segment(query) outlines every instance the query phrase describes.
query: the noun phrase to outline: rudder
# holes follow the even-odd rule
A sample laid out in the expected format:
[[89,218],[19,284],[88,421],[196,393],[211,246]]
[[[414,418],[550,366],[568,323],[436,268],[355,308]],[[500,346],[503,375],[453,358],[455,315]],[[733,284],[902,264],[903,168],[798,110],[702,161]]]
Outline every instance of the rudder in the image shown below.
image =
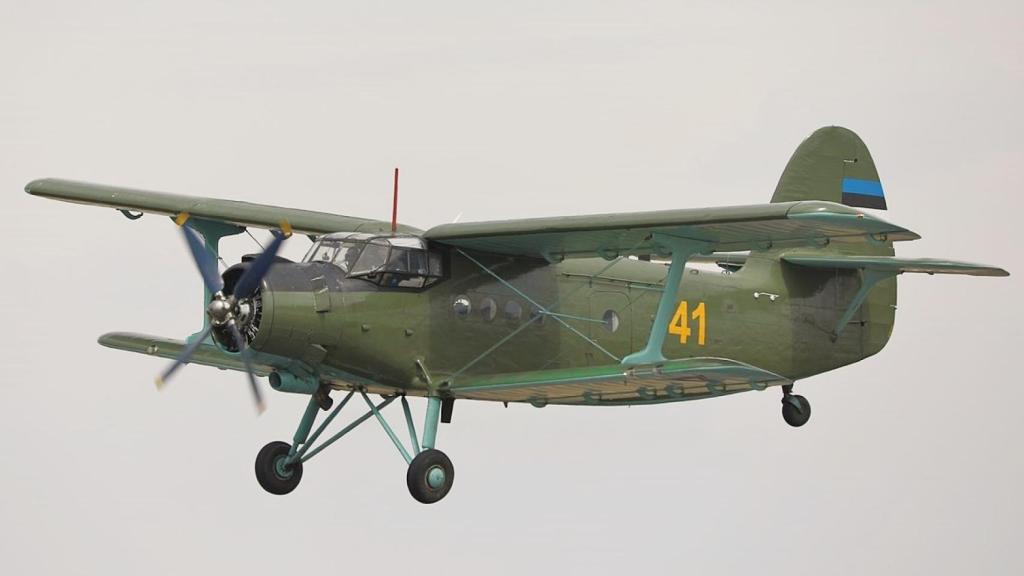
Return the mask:
[[831,126],[818,129],[800,144],[789,161],[781,176],[771,201],[772,203],[807,200],[824,200],[852,206],[885,210],[887,206],[882,187],[874,162],[865,144],[857,134],[843,127]]

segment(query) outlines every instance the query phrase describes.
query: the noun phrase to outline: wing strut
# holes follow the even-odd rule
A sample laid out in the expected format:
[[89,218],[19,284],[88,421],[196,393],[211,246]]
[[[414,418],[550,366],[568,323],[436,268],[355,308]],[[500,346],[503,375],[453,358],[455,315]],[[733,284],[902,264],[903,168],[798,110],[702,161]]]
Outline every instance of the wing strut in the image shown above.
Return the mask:
[[895,271],[886,271],[867,268],[860,270],[860,279],[861,285],[837,323],[830,337],[832,342],[836,342],[840,334],[849,323],[853,316],[861,306],[864,300],[873,287],[880,281],[895,277],[899,273]]
[[563,320],[562,315],[553,312],[533,299],[499,276],[480,262],[461,249],[456,249],[458,253],[465,257],[485,272],[528,302],[537,309],[538,314],[535,318],[542,315],[549,316],[614,360],[619,362],[619,358],[607,350],[594,340],[590,338]]
[[671,250],[672,259],[666,279],[665,287],[659,304],[646,347],[641,351],[629,355],[622,359],[621,365],[658,364],[666,361],[662,350],[669,322],[675,308],[679,286],[686,262],[693,256],[711,251],[712,247],[706,243],[677,237],[655,234],[653,239],[655,244]]
[[[191,217],[187,212],[182,212],[173,220],[177,225],[182,226],[186,225],[201,236],[206,249],[216,262],[220,260],[219,249],[219,241],[224,237],[240,234],[247,230],[243,227],[218,221]],[[204,284],[204,295],[201,309],[205,311],[213,296],[209,288]],[[207,328],[209,324],[209,316],[204,312],[203,316],[204,322],[203,329]],[[190,339],[201,333],[197,332]]]

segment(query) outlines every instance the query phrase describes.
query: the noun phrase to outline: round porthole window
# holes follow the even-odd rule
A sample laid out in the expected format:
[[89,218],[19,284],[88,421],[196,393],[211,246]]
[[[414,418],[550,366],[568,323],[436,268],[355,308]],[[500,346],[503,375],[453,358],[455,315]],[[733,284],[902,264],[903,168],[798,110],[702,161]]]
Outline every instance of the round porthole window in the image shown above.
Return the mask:
[[472,310],[471,300],[466,295],[460,295],[454,300],[453,309],[457,316],[464,319],[468,317]]
[[604,314],[602,319],[605,329],[613,333],[619,329],[620,325],[620,319],[618,314],[613,310],[607,310]]
[[519,303],[513,300],[508,302],[507,302],[504,308],[504,315],[506,319],[511,320],[518,320],[521,318],[523,309]]
[[480,304],[480,313],[484,320],[489,322],[494,320],[497,314],[498,309],[497,304],[491,297],[485,297]]

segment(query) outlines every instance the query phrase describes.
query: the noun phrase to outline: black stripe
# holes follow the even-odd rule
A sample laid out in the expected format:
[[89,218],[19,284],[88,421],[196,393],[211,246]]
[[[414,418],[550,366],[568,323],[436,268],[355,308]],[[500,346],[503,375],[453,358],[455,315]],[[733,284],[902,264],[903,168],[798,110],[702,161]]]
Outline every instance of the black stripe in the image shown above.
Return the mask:
[[842,193],[842,203],[848,206],[870,208],[883,210],[887,209],[885,198],[880,196],[867,195],[851,193]]

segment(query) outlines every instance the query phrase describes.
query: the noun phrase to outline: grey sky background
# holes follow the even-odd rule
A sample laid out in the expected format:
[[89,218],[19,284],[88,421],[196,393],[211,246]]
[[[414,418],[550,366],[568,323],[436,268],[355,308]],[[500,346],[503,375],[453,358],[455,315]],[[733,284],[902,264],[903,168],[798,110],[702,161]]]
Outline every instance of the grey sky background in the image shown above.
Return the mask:
[[[1021,572],[1022,463],[1021,294],[1022,14],[1020,2],[432,2],[428,3],[4,2],[0,22],[0,184],[6,252],[0,291],[0,434],[7,444],[0,462],[0,556],[5,574],[129,574],[357,572],[483,574],[563,573],[1008,574]],[[817,126],[846,125],[864,137],[878,165],[892,210],[882,216],[922,234],[923,241],[899,245],[899,254],[969,259],[1006,266],[1012,278],[901,277],[897,327],[885,351],[857,365],[797,383],[815,407],[811,423],[798,431],[783,424],[777,389],[690,404],[604,409],[459,404],[438,440],[458,469],[454,490],[440,505],[420,506],[406,493],[404,461],[372,422],[309,463],[301,486],[287,498],[264,494],[252,476],[254,454],[267,441],[291,438],[304,398],[270,393],[268,413],[254,418],[243,375],[190,365],[163,394],[151,384],[163,361],[101,348],[94,339],[103,332],[125,329],[182,338],[201,325],[200,281],[171,222],[155,216],[131,223],[113,211],[29,198],[21,189],[32,178],[54,176],[382,218],[389,216],[391,168],[402,167],[402,221],[424,228],[462,216],[462,221],[767,202],[792,150]],[[245,236],[225,243],[229,262],[256,246]],[[299,237],[287,247],[293,257],[309,246]]]

